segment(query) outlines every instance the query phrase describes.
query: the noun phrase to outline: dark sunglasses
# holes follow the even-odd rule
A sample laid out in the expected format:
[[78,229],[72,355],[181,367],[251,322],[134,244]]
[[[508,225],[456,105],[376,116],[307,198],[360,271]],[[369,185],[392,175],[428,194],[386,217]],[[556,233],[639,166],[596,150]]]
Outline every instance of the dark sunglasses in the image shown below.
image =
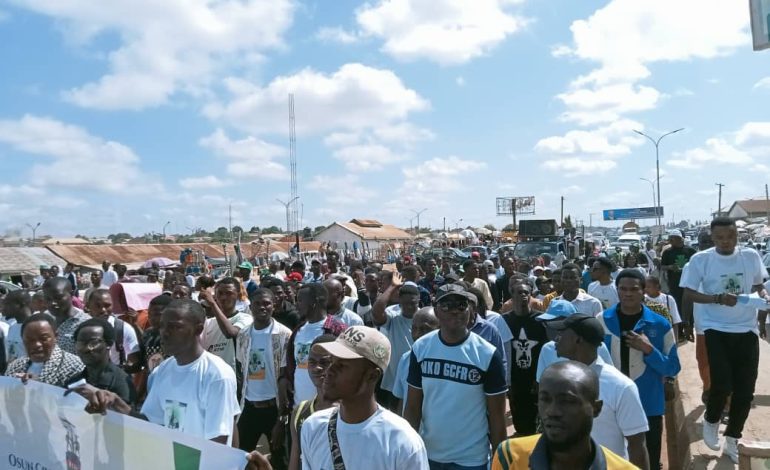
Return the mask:
[[439,302],[437,305],[438,308],[445,311],[454,310],[464,310],[468,308],[469,302],[465,300],[447,300]]

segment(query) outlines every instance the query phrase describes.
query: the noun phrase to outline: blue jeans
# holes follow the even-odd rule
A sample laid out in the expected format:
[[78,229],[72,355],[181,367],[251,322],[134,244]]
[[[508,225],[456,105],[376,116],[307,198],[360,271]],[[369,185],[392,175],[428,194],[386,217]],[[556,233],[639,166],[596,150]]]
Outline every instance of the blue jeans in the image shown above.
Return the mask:
[[489,466],[485,464],[477,466],[464,466],[453,463],[442,463],[429,460],[429,466],[430,470],[488,470]]

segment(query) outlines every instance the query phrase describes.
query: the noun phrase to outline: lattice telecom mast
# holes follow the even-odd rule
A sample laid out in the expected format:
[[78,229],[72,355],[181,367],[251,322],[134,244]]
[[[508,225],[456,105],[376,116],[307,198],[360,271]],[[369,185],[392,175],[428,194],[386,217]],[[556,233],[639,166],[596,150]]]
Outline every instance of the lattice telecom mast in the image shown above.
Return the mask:
[[292,234],[300,229],[298,215],[299,215],[298,208],[297,180],[296,141],[295,121],[294,104],[294,94],[290,92],[288,105],[289,107],[289,144],[290,166],[291,175],[290,224],[289,230]]

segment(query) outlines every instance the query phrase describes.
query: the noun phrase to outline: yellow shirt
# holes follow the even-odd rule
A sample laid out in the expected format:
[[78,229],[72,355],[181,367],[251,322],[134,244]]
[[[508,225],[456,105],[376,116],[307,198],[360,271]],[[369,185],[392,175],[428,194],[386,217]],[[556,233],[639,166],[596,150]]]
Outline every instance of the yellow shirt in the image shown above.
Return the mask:
[[[507,439],[498,446],[492,461],[491,470],[550,470],[547,454],[545,440],[540,440],[541,434],[521,438]],[[611,451],[594,443],[594,448],[601,449],[601,452],[596,452],[589,470],[639,470],[637,467]]]

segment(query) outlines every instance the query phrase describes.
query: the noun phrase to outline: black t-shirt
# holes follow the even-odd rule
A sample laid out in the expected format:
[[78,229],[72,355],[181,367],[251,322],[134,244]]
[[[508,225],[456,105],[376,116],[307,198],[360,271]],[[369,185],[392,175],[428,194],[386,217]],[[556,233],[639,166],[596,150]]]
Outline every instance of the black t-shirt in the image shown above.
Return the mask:
[[661,262],[662,266],[676,265],[679,269],[667,271],[668,279],[668,284],[670,288],[678,288],[680,283],[682,268],[696,252],[692,247],[681,246],[683,247],[670,247],[662,253]]
[[[618,307],[618,317],[620,326],[621,334],[623,334],[628,331],[632,331],[641,318],[642,314],[641,310],[638,314],[628,315],[621,313]],[[623,374],[627,376],[629,375],[629,347],[626,345],[625,338],[623,338],[620,349],[621,355],[621,365],[620,369]]]
[[523,317],[517,316],[511,311],[502,315],[511,331],[513,338],[511,342],[511,355],[509,359],[511,372],[511,392],[514,396],[532,393],[540,352],[543,346],[548,340],[544,323],[534,319],[538,313],[533,312],[530,316]]

